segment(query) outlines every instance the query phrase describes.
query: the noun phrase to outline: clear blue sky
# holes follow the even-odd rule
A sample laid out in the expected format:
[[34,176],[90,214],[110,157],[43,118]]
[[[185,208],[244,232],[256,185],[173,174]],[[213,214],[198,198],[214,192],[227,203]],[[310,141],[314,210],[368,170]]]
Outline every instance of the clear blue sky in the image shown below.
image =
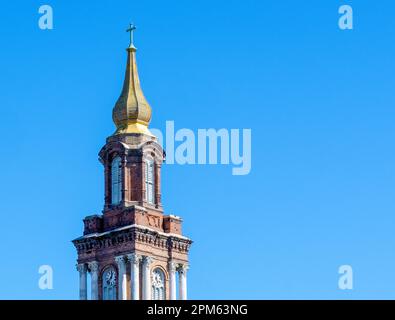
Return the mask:
[[[166,120],[174,120],[177,128],[252,128],[252,172],[246,176],[232,176],[230,166],[165,165],[163,171],[163,193],[165,210],[184,217],[184,232],[195,241],[191,251],[191,267],[188,277],[190,298],[226,299],[363,298],[395,298],[395,126],[395,62],[395,6],[392,1],[311,0],[301,1],[210,1],[17,1],[2,3],[0,14],[1,43],[0,58],[0,132],[2,139],[0,163],[1,272],[0,298],[41,299],[78,299],[78,274],[75,269],[76,252],[70,241],[81,234],[83,216],[101,212],[103,201],[103,175],[97,154],[114,128],[110,114],[122,86],[128,40],[125,30],[130,20],[137,24],[136,42],[140,75],[144,92],[153,109],[152,127],[163,128]],[[338,27],[338,9],[341,4],[352,4],[354,11],[354,31],[341,31]],[[54,290],[44,292],[38,288],[38,267],[45,263],[54,268]],[[350,264],[354,271],[354,290],[346,292],[338,289],[338,266]],[[38,7],[47,3],[54,8],[54,30],[44,31],[38,28]]]

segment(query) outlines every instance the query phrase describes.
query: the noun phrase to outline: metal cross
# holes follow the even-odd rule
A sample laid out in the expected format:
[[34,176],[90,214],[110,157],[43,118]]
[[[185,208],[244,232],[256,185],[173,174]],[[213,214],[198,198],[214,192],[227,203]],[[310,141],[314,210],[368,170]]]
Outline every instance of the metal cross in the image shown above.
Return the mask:
[[130,46],[128,46],[132,48],[134,47],[133,40],[133,33],[135,29],[136,31],[136,26],[134,24],[130,23],[129,26],[129,28],[125,31],[130,33]]

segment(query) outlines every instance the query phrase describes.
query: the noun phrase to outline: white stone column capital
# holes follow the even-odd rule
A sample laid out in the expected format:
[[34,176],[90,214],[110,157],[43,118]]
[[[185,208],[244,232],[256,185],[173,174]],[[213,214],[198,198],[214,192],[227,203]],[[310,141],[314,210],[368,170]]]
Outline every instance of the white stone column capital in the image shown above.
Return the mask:
[[139,264],[142,260],[142,256],[135,253],[131,253],[133,254],[128,254],[127,257],[128,261],[132,264]]
[[177,263],[171,260],[171,261],[168,262],[168,266],[169,272],[176,272],[178,267]]
[[99,263],[97,261],[93,261],[88,263],[88,267],[90,272],[98,272],[99,267]]
[[84,263],[80,263],[82,264],[76,264],[76,268],[79,273],[82,273],[87,272],[87,265]]
[[177,269],[178,272],[183,274],[187,272],[189,269],[189,265],[185,264],[180,264],[182,263],[178,264]]
[[152,258],[148,256],[144,256],[143,258],[143,262],[146,267],[150,267],[150,266],[153,262],[154,261],[153,258]]
[[124,265],[126,261],[125,262],[125,258],[122,254],[121,256],[116,256],[115,258],[115,262],[119,265],[117,266],[121,265]]

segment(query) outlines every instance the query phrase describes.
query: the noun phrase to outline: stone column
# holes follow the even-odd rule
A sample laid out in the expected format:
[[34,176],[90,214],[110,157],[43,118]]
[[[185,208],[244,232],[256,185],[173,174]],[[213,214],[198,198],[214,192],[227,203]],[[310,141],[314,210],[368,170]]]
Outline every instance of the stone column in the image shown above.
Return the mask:
[[179,277],[179,299],[182,300],[187,300],[187,280],[186,275],[188,267],[188,266],[180,264],[178,269]]
[[141,257],[134,253],[133,254],[129,254],[127,257],[131,264],[131,273],[130,277],[131,293],[131,300],[138,300],[140,299],[139,295],[139,288],[140,290],[139,283],[139,267],[141,259]]
[[79,273],[79,299],[82,300],[87,300],[87,268],[85,264],[78,264],[77,266],[77,270]]
[[126,264],[124,256],[118,256],[114,258],[118,266],[118,300],[127,300],[127,279],[126,268]]
[[150,267],[153,261],[154,260],[150,257],[145,256],[143,262],[143,300],[150,300],[152,299],[151,292],[151,272]]
[[90,271],[91,275],[91,300],[98,300],[98,272],[99,266],[98,262],[94,261],[88,263],[88,267]]
[[176,265],[174,262],[170,261],[169,264],[168,269],[169,267],[169,278],[170,300],[176,300]]

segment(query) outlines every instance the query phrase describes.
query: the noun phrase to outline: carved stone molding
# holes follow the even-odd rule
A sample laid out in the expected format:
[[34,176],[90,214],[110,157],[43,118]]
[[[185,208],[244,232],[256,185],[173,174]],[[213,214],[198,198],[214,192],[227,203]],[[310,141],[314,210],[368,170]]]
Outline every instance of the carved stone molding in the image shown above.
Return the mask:
[[115,262],[116,262],[118,266],[126,264],[125,263],[125,257],[123,256],[118,256],[116,257],[115,258]]
[[99,263],[97,261],[93,261],[88,263],[88,267],[91,273],[92,272],[97,272],[99,268]]
[[77,263],[76,268],[79,273],[83,273],[87,271],[87,268],[86,264],[78,264]]
[[143,257],[143,262],[146,267],[150,267],[150,266],[153,262],[154,261],[152,257],[146,256]]
[[186,273],[189,268],[189,266],[185,264],[178,264],[177,271],[181,274],[186,274]]
[[176,263],[172,261],[171,260],[168,264],[169,273],[170,272],[176,272],[177,268],[177,263]]
[[135,253],[131,253],[133,254],[129,254],[127,255],[128,261],[132,264],[139,264],[141,262],[142,258],[141,256]]

